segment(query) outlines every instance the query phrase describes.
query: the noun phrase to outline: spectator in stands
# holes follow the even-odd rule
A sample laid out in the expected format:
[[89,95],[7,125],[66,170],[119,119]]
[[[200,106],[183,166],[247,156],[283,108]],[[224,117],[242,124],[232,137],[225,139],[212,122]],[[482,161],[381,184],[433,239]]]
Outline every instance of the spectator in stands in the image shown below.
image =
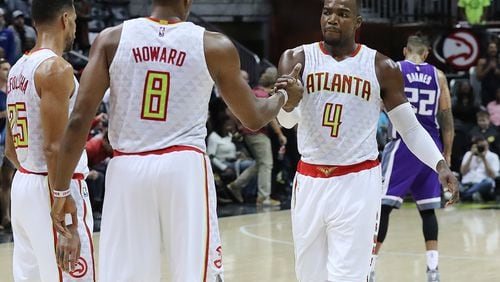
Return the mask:
[[208,135],[207,146],[207,152],[209,155],[215,171],[226,183],[232,181],[228,186],[237,201],[242,203],[244,199],[241,192],[251,181],[257,174],[257,170],[252,168],[255,166],[255,161],[250,159],[242,153],[237,151],[237,147],[234,141],[238,134],[235,122],[223,112],[214,113],[213,126],[215,130]]
[[5,11],[2,9],[0,9],[0,46],[5,52],[5,57],[10,64],[12,65],[16,62],[15,51],[15,41],[14,34],[12,30],[7,28],[6,26],[5,15]]
[[497,127],[491,124],[489,114],[487,111],[480,111],[476,114],[477,120],[477,124],[470,130],[469,135],[470,140],[477,136],[482,136],[488,141],[489,145],[489,149],[495,153],[498,154],[500,150],[500,139]]
[[24,12],[17,10],[12,13],[12,23],[9,27],[13,32],[15,36],[15,54],[16,60],[20,58],[24,53],[30,50],[34,47],[36,40],[36,33],[34,28],[26,24],[25,23]]
[[488,45],[486,57],[479,59],[476,70],[477,77],[481,82],[481,93],[482,105],[485,106],[491,101],[495,100],[496,89],[500,87],[500,59],[498,53],[497,43],[491,41]]
[[470,149],[470,144],[471,140],[470,131],[476,124],[476,113],[480,111],[479,105],[475,103],[474,94],[470,82],[467,80],[460,82],[457,90],[455,94],[457,98],[452,107],[455,129],[455,137],[453,142],[451,160],[451,167],[453,171],[459,171],[464,154]]
[[6,122],[7,114],[6,102],[7,78],[11,65],[4,59],[0,59],[0,229],[2,229],[10,227],[10,189],[14,170],[12,165],[4,155],[5,147]]
[[[273,159],[273,155],[271,141],[268,135],[267,127],[255,132],[245,128],[242,128],[242,133],[248,147],[256,162],[258,173],[258,193],[256,201],[257,205],[270,205],[275,206],[280,205],[280,202],[271,198],[272,179]],[[278,75],[277,68],[271,67],[265,70],[261,75],[259,79],[258,84],[253,90],[256,97],[267,98],[272,90]],[[280,126],[276,120],[273,120],[270,124],[274,131],[277,135],[281,146],[286,145],[287,139],[281,130]]]
[[463,186],[460,193],[461,199],[465,201],[470,200],[478,201],[495,199],[494,195],[495,179],[498,175],[500,164],[498,155],[490,151],[489,150],[489,145],[486,139],[481,136],[476,136],[473,141],[471,148],[465,155],[463,159],[461,168],[462,180],[461,182]]
[[109,142],[107,131],[106,129],[104,132],[96,135],[86,142],[86,146],[85,146],[88,158],[89,174],[86,180],[88,186],[93,214],[95,219],[100,219],[100,215],[102,210],[102,205],[104,197],[105,181],[106,168],[109,160],[113,155],[113,150]]
[[490,6],[490,0],[458,0],[458,6],[460,10],[462,18],[466,19],[469,24],[478,24],[483,23],[485,19],[485,15],[487,7]]
[[[8,7],[9,11],[14,11],[19,10],[24,14],[26,23],[31,25],[31,0],[8,0]],[[50,9],[50,6],[46,8]]]
[[500,126],[500,87],[498,87],[496,91],[496,98],[495,100],[490,102],[487,106],[487,110],[490,115],[490,120],[492,124],[496,126]]
[[456,95],[457,99],[455,103],[452,108],[453,112],[455,128],[466,131],[470,130],[476,123],[476,113],[480,110],[479,106],[475,104],[474,99],[474,94],[471,85],[469,81],[461,81],[458,88]]

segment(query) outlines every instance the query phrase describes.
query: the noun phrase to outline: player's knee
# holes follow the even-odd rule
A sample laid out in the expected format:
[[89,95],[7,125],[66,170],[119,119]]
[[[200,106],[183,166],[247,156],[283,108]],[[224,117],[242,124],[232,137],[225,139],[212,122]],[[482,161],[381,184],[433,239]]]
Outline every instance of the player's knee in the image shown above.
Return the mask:
[[381,216],[384,215],[389,215],[393,209],[393,207],[388,205],[382,205],[381,208]]
[[422,219],[423,229],[423,230],[425,241],[430,241],[439,239],[438,238],[438,225],[436,216],[434,208],[429,210],[427,210],[419,211]]

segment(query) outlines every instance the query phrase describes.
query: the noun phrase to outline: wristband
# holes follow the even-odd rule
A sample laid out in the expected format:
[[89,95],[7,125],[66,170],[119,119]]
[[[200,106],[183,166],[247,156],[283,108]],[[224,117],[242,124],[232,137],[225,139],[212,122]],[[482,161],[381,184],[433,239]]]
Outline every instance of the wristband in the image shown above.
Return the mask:
[[71,193],[71,192],[69,188],[66,190],[61,191],[57,190],[53,190],[52,193],[53,197],[58,198],[64,198],[70,195]]
[[275,92],[278,93],[282,93],[285,99],[284,104],[283,102],[283,106],[286,105],[286,104],[288,100],[288,95],[286,91],[287,90],[281,89],[279,89]]

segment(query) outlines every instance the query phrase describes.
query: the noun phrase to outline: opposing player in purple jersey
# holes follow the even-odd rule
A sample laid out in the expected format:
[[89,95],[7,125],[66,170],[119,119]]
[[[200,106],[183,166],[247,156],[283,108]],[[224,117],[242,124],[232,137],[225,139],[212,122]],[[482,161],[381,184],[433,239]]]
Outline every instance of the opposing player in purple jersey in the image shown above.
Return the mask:
[[[375,263],[379,251],[386,236],[388,228],[389,216],[392,209],[400,207],[406,194],[410,190],[415,201],[422,219],[424,235],[427,253],[427,271],[428,281],[439,281],[438,264],[438,225],[434,209],[441,207],[441,189],[437,173],[423,163],[411,153],[406,145],[397,134],[393,134],[393,140],[386,145],[382,158],[382,168],[384,179],[384,190],[385,194],[382,198],[382,204],[379,230],[370,277],[370,281],[374,281]],[[444,73],[432,65],[425,63],[428,53],[427,39],[419,35],[413,35],[408,38],[407,44],[403,51],[406,59],[398,63],[404,77],[405,92],[409,101],[412,105],[418,120],[431,136],[436,144],[442,151],[446,161],[450,163],[451,152],[454,135],[450,93]]]

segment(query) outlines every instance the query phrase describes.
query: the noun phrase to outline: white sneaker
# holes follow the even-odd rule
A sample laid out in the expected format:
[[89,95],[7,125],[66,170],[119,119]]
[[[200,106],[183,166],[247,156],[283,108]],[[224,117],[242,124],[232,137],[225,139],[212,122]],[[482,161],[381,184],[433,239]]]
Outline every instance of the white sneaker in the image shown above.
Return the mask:
[[257,206],[258,205],[271,206],[280,206],[281,204],[281,202],[273,199],[269,197],[265,198],[263,197],[258,197],[256,201]]
[[440,282],[440,278],[438,269],[434,269],[434,270],[427,269],[427,281],[430,282]]
[[369,275],[368,280],[368,282],[375,282],[375,272],[376,271],[372,270]]

